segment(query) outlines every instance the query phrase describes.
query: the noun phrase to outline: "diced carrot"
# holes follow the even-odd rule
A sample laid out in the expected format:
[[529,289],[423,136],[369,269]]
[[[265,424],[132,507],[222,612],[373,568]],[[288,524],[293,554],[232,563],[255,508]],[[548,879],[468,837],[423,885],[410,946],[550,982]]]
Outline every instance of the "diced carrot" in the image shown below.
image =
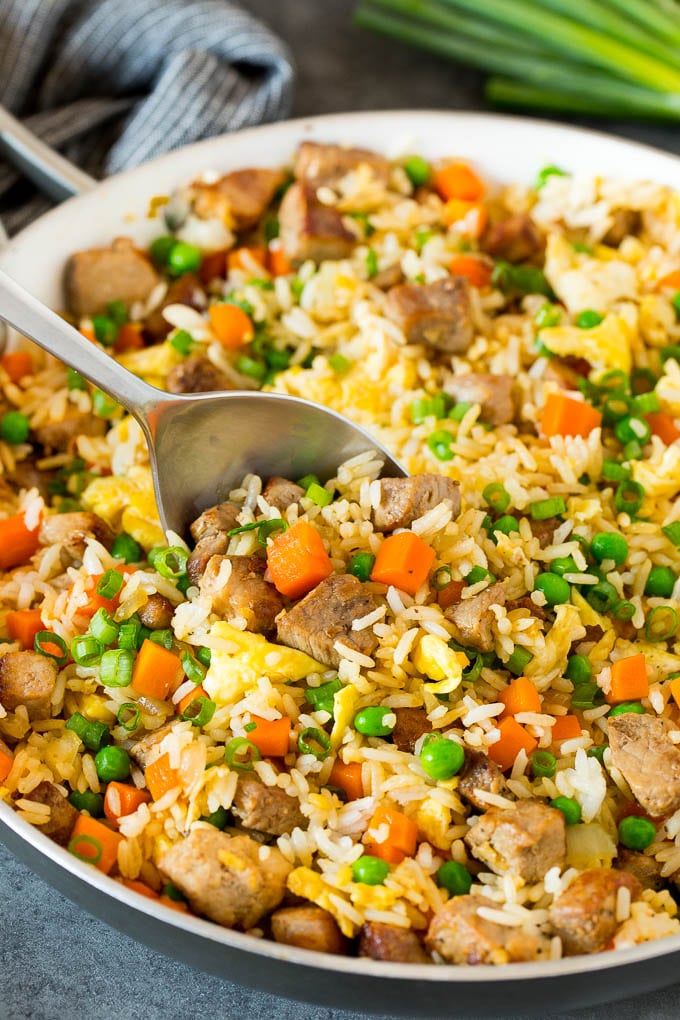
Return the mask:
[[366,853],[378,857],[390,863],[399,863],[406,857],[413,856],[416,850],[417,840],[417,825],[403,813],[389,806],[379,805],[376,809],[368,826],[368,830],[377,830],[385,825],[389,828],[387,838],[381,842],[372,842],[366,845]]
[[26,563],[37,550],[39,543],[38,535],[39,529],[28,530],[24,514],[20,513],[0,521],[0,569],[6,570]]
[[501,735],[500,740],[490,745],[488,749],[489,757],[504,770],[508,770],[512,767],[519,752],[524,749],[529,756],[538,746],[536,739],[530,735],[524,727],[517,723],[513,716],[508,716],[500,721],[499,728]]
[[450,199],[444,206],[442,213],[442,219],[449,228],[470,238],[480,238],[488,222],[488,215],[486,207],[480,202],[470,202],[459,199]]
[[120,326],[114,346],[115,353],[122,353],[127,351],[143,349],[144,345],[144,340],[142,334],[142,326],[131,323],[125,323]]
[[6,745],[0,740],[0,783],[2,783],[8,776],[12,768],[14,761],[12,753]]
[[10,636],[15,640],[20,642],[24,650],[33,648],[36,634],[45,628],[41,618],[41,609],[11,611],[7,613],[6,622]]
[[4,354],[0,360],[0,363],[10,379],[13,383],[17,383],[26,376],[32,374],[33,370],[33,362],[31,354],[27,351],[15,351]]
[[268,255],[268,269],[273,276],[282,276],[291,274],[295,271],[293,266],[289,262],[282,245],[278,239],[269,244]]
[[490,266],[484,261],[478,257],[463,254],[455,256],[449,264],[449,269],[452,275],[465,277],[474,286],[480,289],[488,287],[491,280],[492,271]]
[[652,433],[657,436],[668,446],[680,438],[680,429],[678,429],[672,416],[665,412],[658,411],[650,413],[644,416],[652,429]]
[[671,289],[676,290],[680,289],[680,269],[678,269],[670,272],[656,281],[656,289]]
[[227,253],[226,249],[204,254],[199,271],[200,280],[205,284],[216,278],[224,278],[226,275]]
[[570,714],[557,717],[551,731],[552,739],[553,743],[560,743],[567,740],[581,737],[582,729],[579,719],[575,715]]
[[254,336],[254,327],[251,319],[239,306],[225,302],[210,305],[209,312],[209,317],[212,329],[220,343],[228,349],[236,349],[250,342]]
[[306,521],[300,520],[272,540],[267,549],[267,563],[274,585],[281,594],[291,598],[299,598],[307,593],[333,572],[332,564],[317,530]]
[[93,329],[86,327],[84,327],[79,330],[82,336],[83,336],[92,343],[96,343],[96,335]]
[[329,785],[334,786],[344,791],[349,801],[359,799],[364,796],[362,777],[362,767],[360,763],[354,762],[345,764],[341,759],[337,758],[332,768],[328,781]]
[[267,259],[267,248],[260,246],[253,246],[251,247],[242,247],[230,250],[227,254],[227,268],[231,271],[235,269],[241,270],[247,272],[252,272],[252,266],[248,264],[251,261],[256,263],[260,269],[264,271]]
[[195,700],[200,697],[207,697],[205,690],[201,685],[197,685],[190,691],[177,703],[176,708],[177,714],[181,714],[185,712],[189,705]]
[[161,899],[158,893],[145,883],[137,880],[124,879],[122,884],[131,890],[145,897],[156,900]]
[[135,812],[141,804],[150,801],[151,797],[147,790],[139,789],[132,785],[111,780],[107,786],[104,801],[104,813],[112,822],[117,823],[119,819]]
[[410,530],[386,537],[379,549],[371,575],[371,580],[393,586],[413,596],[425,581],[435,558],[435,550]]
[[184,673],[180,658],[172,652],[148,639],[144,639],[134,664],[131,687],[139,694],[159,700],[165,700],[172,689],[176,688],[182,680]]
[[532,712],[537,713],[541,711],[541,703],[539,694],[533,682],[525,677],[521,676],[514,679],[498,696],[498,700],[506,706],[501,718],[515,715],[522,712]]
[[649,695],[649,684],[647,674],[645,655],[640,653],[620,659],[613,663],[610,670],[611,678],[610,690],[606,697],[607,702],[612,705],[624,702],[643,699]]
[[541,419],[541,430],[544,436],[549,438],[555,435],[588,437],[591,432],[601,424],[602,416],[600,412],[587,403],[567,396],[562,393],[550,393],[546,400]]
[[670,681],[669,686],[670,692],[675,701],[677,706],[680,707],[680,676],[679,676]]
[[461,601],[461,594],[466,585],[463,581],[452,580],[445,586],[437,591],[437,601],[439,606],[444,610]]
[[262,755],[266,757],[282,757],[286,755],[289,749],[289,737],[291,729],[291,719],[285,716],[274,720],[269,720],[253,715],[250,720],[255,723],[255,727],[247,732],[247,739],[256,746]]
[[145,768],[145,778],[148,790],[153,800],[157,801],[173,788],[179,785],[180,779],[178,771],[169,767],[169,753],[164,753]]
[[[91,618],[101,608],[112,614],[119,605],[119,594],[110,599],[97,593],[97,586],[104,574],[91,575],[85,582],[84,587],[87,601],[77,607],[77,615]],[[137,568],[132,565],[124,564],[114,568],[118,573],[125,574],[133,573]]]
[[482,180],[466,162],[455,160],[439,167],[434,174],[434,184],[437,191],[444,200],[459,199],[471,202],[476,202],[484,196],[486,188]]
[[68,849],[83,859],[92,861],[99,870],[106,874],[110,872],[117,860],[118,847],[122,841],[123,837],[108,826],[84,813],[80,813],[72,831]]

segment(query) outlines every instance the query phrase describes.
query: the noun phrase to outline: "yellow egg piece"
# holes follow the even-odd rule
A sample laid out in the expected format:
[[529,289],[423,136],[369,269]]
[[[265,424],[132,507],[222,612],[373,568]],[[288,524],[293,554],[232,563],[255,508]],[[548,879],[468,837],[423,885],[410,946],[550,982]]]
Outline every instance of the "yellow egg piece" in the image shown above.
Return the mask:
[[602,370],[619,369],[629,374],[632,366],[632,346],[634,338],[629,324],[622,315],[612,313],[605,316],[602,322],[589,329],[582,329],[576,326],[559,326],[543,328],[540,333],[540,340],[552,353],[562,356],[569,355],[584,358],[597,368]]
[[82,500],[84,506],[101,516],[114,530],[127,532],[147,550],[154,546],[164,544],[165,538],[158,518],[150,470],[145,466],[133,465],[124,477],[112,476],[97,478],[90,483],[83,493]]
[[182,361],[182,355],[171,346],[170,342],[166,341],[140,350],[134,350],[122,353],[118,357],[119,362],[130,371],[144,379],[153,385],[164,387],[165,379],[170,371]]
[[428,634],[421,639],[412,657],[413,663],[421,673],[437,682],[427,684],[427,688],[434,693],[452,693],[461,683],[463,670],[470,662],[464,653],[453,651],[442,638]]
[[447,840],[447,832],[451,824],[451,808],[429,796],[422,803],[416,812],[415,821],[429,843],[438,848],[448,850],[450,846],[450,839]]
[[334,697],[334,723],[331,733],[331,748],[334,752],[340,746],[344,735],[354,718],[357,703],[359,699],[359,693],[352,684],[347,684],[344,688],[336,693]]
[[293,870],[288,877],[287,884],[289,890],[295,895],[309,900],[330,913],[335,919],[344,935],[351,938],[355,935],[358,927],[342,911],[338,910],[336,903],[338,898],[344,898],[339,890],[325,882],[321,875],[306,867],[300,867]]

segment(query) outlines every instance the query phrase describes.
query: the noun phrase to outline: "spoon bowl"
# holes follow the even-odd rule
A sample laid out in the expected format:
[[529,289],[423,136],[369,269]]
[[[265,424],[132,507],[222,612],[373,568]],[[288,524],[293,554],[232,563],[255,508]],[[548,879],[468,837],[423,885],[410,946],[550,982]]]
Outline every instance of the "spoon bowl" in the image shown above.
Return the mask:
[[113,397],[139,422],[147,441],[161,526],[187,538],[190,524],[206,507],[224,500],[249,471],[264,477],[280,475],[293,479],[312,473],[324,481],[335,474],[339,463],[370,450],[383,462],[383,472],[395,477],[407,474],[384,446],[363,429],[336,412],[303,399],[284,394],[243,391],[171,395],[139,379],[0,270],[0,318]]

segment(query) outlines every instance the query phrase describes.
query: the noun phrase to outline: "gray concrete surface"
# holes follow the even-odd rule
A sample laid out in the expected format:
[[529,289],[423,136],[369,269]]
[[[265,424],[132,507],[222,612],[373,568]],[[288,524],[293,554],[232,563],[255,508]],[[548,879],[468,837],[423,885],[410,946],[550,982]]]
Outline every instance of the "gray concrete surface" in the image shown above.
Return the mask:
[[[0,846],[0,976],[0,1020],[65,1020],[72,1017],[97,1017],[103,1020],[173,1020],[191,1016],[293,1020],[352,1020],[360,1015],[289,1002],[205,975],[174,962],[120,934],[72,904],[34,876]],[[456,109],[484,109],[478,74],[354,29],[351,24],[352,0],[244,0],[244,6],[268,21],[291,45],[298,63],[299,75],[294,114],[301,115],[358,109],[425,107]],[[619,1020],[671,1020],[679,1015],[680,985],[616,1004],[561,1015],[576,1020],[608,1020],[614,1011]],[[680,151],[680,133],[671,127],[580,121],[675,151]],[[557,1020],[558,1014],[545,1012],[543,1020]],[[329,988],[328,1003],[333,1003],[333,988]],[[514,1016],[510,1002],[505,1017]]]

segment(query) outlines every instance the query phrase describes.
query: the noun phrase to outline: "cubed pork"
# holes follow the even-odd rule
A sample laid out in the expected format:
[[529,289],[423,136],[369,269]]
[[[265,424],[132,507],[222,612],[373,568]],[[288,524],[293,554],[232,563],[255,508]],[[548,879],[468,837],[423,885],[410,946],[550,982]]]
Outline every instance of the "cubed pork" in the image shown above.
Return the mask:
[[479,916],[478,909],[491,906],[489,899],[473,894],[452,897],[434,916],[429,927],[426,942],[430,950],[436,952],[447,962],[461,965],[500,964],[534,960],[541,946],[541,941],[537,935],[525,932],[520,928],[505,926]]
[[388,182],[390,170],[389,162],[383,157],[369,150],[306,141],[301,144],[295,157],[294,172],[296,179],[314,188],[322,186],[333,187],[350,172],[362,167],[368,167],[375,179],[384,185]]
[[459,514],[461,505],[460,488],[459,483],[438,474],[424,473],[403,478],[384,478],[380,480],[380,500],[372,515],[375,529],[384,533],[400,528],[408,528],[417,519],[444,501],[450,501],[454,518]]
[[160,279],[144,253],[138,250],[129,238],[118,238],[107,248],[96,248],[74,253],[67,261],[64,276],[65,293],[68,310],[77,318],[105,312],[108,303],[118,300],[128,305],[133,302],[146,300]]
[[490,805],[479,796],[478,791],[508,797],[509,793],[505,779],[499,766],[488,757],[485,753],[466,749],[464,765],[459,773],[459,783],[457,789],[458,794],[480,811],[486,811]]
[[228,377],[205,355],[192,355],[181,362],[170,370],[167,377],[166,384],[168,391],[176,394],[185,393],[219,392],[235,388]]
[[239,818],[244,827],[271,835],[278,836],[291,833],[295,828],[306,829],[308,822],[301,810],[299,800],[278,787],[267,786],[254,777],[243,775],[239,778],[231,809],[234,815]]
[[564,815],[558,810],[535,800],[521,800],[511,808],[489,808],[470,829],[464,838],[472,854],[498,874],[510,873],[518,876],[528,883],[539,882],[549,869],[555,866],[563,867],[566,860],[566,831]]
[[445,610],[445,615],[455,628],[454,636],[459,643],[486,652],[493,650],[494,642],[492,623],[495,618],[489,607],[496,605],[504,605],[506,601],[505,587],[500,581],[490,585],[477,595],[454,604]]
[[507,375],[484,373],[471,373],[449,376],[443,385],[443,390],[460,403],[480,404],[480,416],[483,421],[493,426],[499,426],[513,421],[515,411],[512,394],[513,388],[513,379]]
[[[207,563],[199,584],[201,595],[210,598],[213,612],[224,618],[242,616],[246,621],[247,629],[256,633],[269,634],[275,629],[275,619],[284,607],[283,599],[274,586],[264,579],[266,561],[263,557],[255,556],[213,556]],[[226,559],[231,564],[226,582],[222,578],[226,575],[223,569]]]
[[680,750],[669,738],[669,726],[665,720],[648,714],[625,713],[608,719],[608,732],[613,765],[621,772],[641,806],[653,817],[671,814],[680,808]]
[[433,962],[425,951],[415,932],[411,929],[387,923],[372,921],[368,921],[363,926],[360,933],[358,955],[380,961],[411,964],[416,963],[428,964]]
[[311,905],[281,908],[273,913],[270,919],[273,938],[276,942],[318,952],[324,952],[344,956],[348,950],[348,940],[342,935],[335,920],[326,910]]
[[400,328],[408,344],[420,344],[448,354],[461,353],[467,350],[474,336],[469,282],[464,277],[447,277],[430,284],[405,283],[393,288],[388,292],[385,304],[385,315]]
[[631,873],[607,868],[597,868],[585,871],[578,875],[553,903],[549,911],[549,921],[555,933],[560,937],[565,955],[575,955],[598,952],[603,949],[614,935],[621,922],[617,918],[617,895],[620,888],[628,889],[631,899],[637,899],[643,890],[640,882]]
[[51,716],[51,700],[56,684],[58,668],[56,663],[53,659],[33,651],[21,651],[9,652],[0,658],[0,704],[9,712],[14,712],[20,705],[26,708],[30,720],[44,720]]
[[287,258],[294,267],[308,260],[319,263],[325,260],[338,260],[348,256],[356,242],[356,238],[344,225],[341,214],[334,208],[318,202],[311,189],[298,183],[291,186],[286,193],[281,205],[279,215],[281,244]]

